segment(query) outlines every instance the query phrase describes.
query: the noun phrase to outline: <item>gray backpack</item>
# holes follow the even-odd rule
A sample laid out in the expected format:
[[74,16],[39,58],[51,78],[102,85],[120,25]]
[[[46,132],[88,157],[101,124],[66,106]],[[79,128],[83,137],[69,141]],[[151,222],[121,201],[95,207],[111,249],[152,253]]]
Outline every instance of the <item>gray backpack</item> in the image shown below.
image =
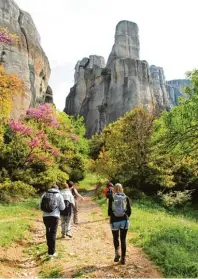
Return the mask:
[[127,203],[127,196],[123,193],[116,193],[113,197],[112,208],[113,214],[117,217],[122,217],[126,215]]
[[58,207],[56,194],[58,193],[56,192],[55,192],[50,191],[46,192],[42,199],[41,204],[41,210],[45,212],[50,213],[52,212]]

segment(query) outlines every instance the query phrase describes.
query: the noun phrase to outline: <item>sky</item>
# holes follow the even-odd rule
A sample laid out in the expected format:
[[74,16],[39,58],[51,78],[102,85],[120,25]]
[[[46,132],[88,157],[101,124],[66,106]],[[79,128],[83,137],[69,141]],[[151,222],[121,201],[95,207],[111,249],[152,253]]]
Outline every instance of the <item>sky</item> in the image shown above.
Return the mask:
[[198,4],[198,0],[89,0],[15,0],[20,8],[30,13],[41,36],[41,44],[49,60],[52,72],[49,83],[53,90],[54,96],[54,101],[58,109],[63,110],[65,105],[65,99],[74,83],[74,69],[76,62],[84,57],[94,54],[102,56],[107,60],[112,48],[114,41],[115,28],[118,22],[122,20],[129,20],[137,23],[139,27],[140,47],[140,59],[145,60],[151,65],[153,64],[164,68],[165,75],[167,80],[185,78],[185,73],[188,71],[198,67],[198,15],[197,17]]

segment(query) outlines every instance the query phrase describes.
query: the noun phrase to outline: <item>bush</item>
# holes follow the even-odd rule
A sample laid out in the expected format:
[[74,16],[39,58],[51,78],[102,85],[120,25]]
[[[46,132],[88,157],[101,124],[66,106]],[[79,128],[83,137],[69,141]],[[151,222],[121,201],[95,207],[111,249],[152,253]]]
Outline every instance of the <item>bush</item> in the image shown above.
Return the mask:
[[100,199],[104,197],[104,190],[106,186],[104,185],[106,184],[100,181],[98,183],[97,181],[96,187],[95,194],[96,192],[96,197],[98,197]]
[[70,174],[70,180],[74,181],[72,182],[77,182],[84,179],[85,176],[83,171],[79,169],[73,169],[71,173]]
[[143,192],[139,190],[140,189],[126,187],[125,189],[124,187],[125,193],[126,195],[134,199],[144,199],[146,196]]
[[191,196],[193,192],[193,190],[186,190],[182,192],[180,191],[172,191],[168,193],[164,194],[160,191],[158,192],[158,196],[159,196],[162,202],[163,206],[168,207],[172,207],[172,208],[181,206],[185,205],[191,200]]
[[0,201],[3,202],[9,203],[10,202],[16,201],[20,201],[24,200],[28,198],[36,193],[36,190],[31,186],[22,182],[23,181],[17,181],[13,182],[8,180],[0,184]]

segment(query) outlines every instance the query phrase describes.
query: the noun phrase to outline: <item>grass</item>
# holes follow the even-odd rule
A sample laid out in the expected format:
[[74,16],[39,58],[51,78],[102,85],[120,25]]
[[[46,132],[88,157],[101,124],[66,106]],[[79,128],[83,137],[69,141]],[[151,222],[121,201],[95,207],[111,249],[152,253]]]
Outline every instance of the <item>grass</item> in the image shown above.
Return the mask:
[[38,199],[31,199],[24,202],[22,202],[11,204],[0,205],[0,246],[8,246],[12,244],[14,242],[20,241],[28,238],[29,229],[30,229],[32,222],[31,217],[35,217],[38,216],[38,210],[36,210],[37,205],[38,203]]
[[96,182],[100,180],[101,179],[103,178],[94,173],[87,173],[85,179],[79,182],[79,188],[82,190],[88,190],[92,188],[92,186],[96,184]]
[[11,222],[1,223],[0,226],[0,246],[8,246],[13,242],[21,241],[23,238],[23,240],[27,238],[28,236],[27,232],[30,228],[31,225],[29,221],[27,220],[19,220],[16,222]]
[[23,202],[20,202],[8,204],[1,204],[0,207],[0,220],[6,219],[10,217],[14,218],[15,217],[31,216],[35,216],[39,213],[38,212],[36,209],[38,208],[39,200],[38,198],[32,198],[34,199],[29,199]]
[[140,201],[134,203],[132,217],[130,218],[131,222],[130,231],[136,233],[134,237],[131,240],[136,246],[143,247],[144,251],[160,266],[166,277],[172,277],[183,278],[187,277],[192,278],[198,277],[198,264],[197,260],[198,256],[198,225],[196,221],[197,212],[192,212],[189,208],[187,217],[187,208],[180,213],[178,210],[170,212],[151,201]]
[[[159,266],[166,277],[171,278],[193,278],[198,277],[198,228],[197,217],[198,211],[191,208],[186,208],[182,210],[175,210],[169,211],[150,199],[146,200],[141,200],[133,202],[132,211],[132,215],[130,219],[130,227],[129,231],[133,233],[133,237],[129,241],[133,243],[135,246],[142,247],[149,257]],[[107,215],[107,205],[104,199],[96,201],[101,205],[104,215]]]
[[46,265],[45,269],[44,266],[42,270],[40,273],[39,278],[61,278],[63,275],[62,268],[63,267],[56,263],[54,263],[49,266],[50,265]]

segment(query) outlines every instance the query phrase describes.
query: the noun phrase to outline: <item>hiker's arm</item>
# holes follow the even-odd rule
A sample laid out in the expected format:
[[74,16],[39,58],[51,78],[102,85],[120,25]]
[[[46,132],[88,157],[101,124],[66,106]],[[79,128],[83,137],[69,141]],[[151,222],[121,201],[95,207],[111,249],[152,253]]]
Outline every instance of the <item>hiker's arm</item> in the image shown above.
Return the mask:
[[41,209],[41,204],[43,197],[45,193],[41,196],[41,197],[39,205],[39,209]]
[[72,194],[71,193],[70,200],[71,203],[74,207],[75,205],[75,200]]
[[59,208],[60,210],[64,210],[65,209],[65,205],[64,200],[62,195],[60,193],[59,198]]
[[76,188],[75,191],[76,196],[82,200],[84,200],[84,197],[79,194]]
[[131,206],[129,198],[127,196],[127,208],[126,213],[129,218],[131,215]]

